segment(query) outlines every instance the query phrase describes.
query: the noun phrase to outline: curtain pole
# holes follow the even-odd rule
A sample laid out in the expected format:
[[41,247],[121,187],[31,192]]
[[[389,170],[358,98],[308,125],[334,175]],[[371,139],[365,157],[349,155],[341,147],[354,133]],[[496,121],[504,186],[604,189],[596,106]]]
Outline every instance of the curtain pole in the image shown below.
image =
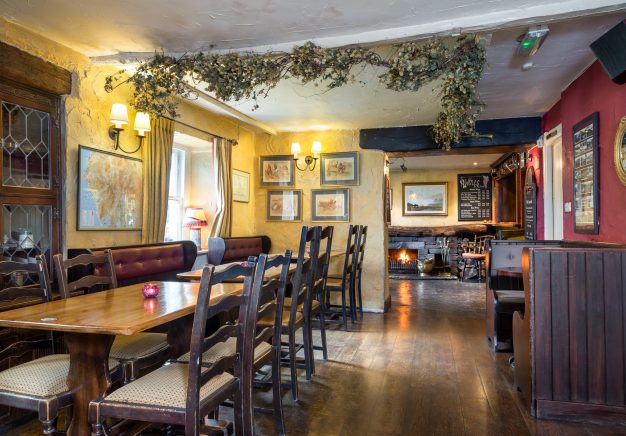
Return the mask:
[[238,142],[237,140],[228,138],[221,136],[200,128],[172,118],[164,116],[160,116],[163,118],[182,125],[195,130],[206,134],[216,138],[221,139],[228,141],[233,145],[231,146],[235,146],[239,143]]

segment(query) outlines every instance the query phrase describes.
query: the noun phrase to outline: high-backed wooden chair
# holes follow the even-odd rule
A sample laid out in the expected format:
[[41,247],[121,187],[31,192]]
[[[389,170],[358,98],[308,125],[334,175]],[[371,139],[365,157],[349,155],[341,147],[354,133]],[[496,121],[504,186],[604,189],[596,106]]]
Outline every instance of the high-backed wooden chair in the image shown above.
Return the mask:
[[462,282],[466,277],[466,272],[468,271],[468,267],[470,263],[474,264],[476,266],[478,274],[478,280],[480,283],[487,255],[487,241],[495,239],[495,236],[491,235],[479,236],[475,236],[474,242],[468,243],[464,253],[462,253],[462,257],[464,260],[464,265],[461,278]]
[[362,287],[362,276],[364,257],[365,249],[367,238],[368,226],[360,226],[359,230],[358,243],[358,257],[356,265],[355,290],[355,301],[358,295],[358,305],[355,305],[355,309],[358,306],[361,318],[363,317]]
[[[314,320],[316,320],[320,329],[321,342],[321,346],[314,345],[311,331],[310,335],[311,353],[313,356],[313,350],[317,349],[322,351],[324,360],[328,359],[326,331],[326,315],[327,311],[326,304],[326,285],[331,254],[334,226],[327,226],[320,231],[319,252],[315,268],[315,273],[312,280],[312,295],[309,314],[311,321],[309,324],[312,328]],[[314,358],[313,360],[313,372],[315,371]]]
[[[57,417],[59,409],[71,405],[72,394],[67,385],[67,380],[70,364],[69,354],[55,354],[54,338],[51,332],[46,332],[44,339],[29,341],[21,341],[13,343],[0,352],[0,362],[51,353],[15,366],[0,372],[0,404],[35,411],[43,425],[43,434],[48,435],[57,434]],[[0,302],[7,304],[19,304],[29,300],[44,302],[50,301],[50,283],[48,267],[44,256],[38,254],[36,263],[26,263],[7,261],[0,262],[0,273],[6,286],[0,292]],[[112,359],[109,364],[113,379],[119,378],[119,364]],[[71,417],[69,411],[66,420],[66,426]]]
[[[260,322],[255,340],[253,372],[255,373],[270,363],[272,367],[273,411],[277,428],[277,434],[285,435],[282,403],[281,380],[281,323],[290,264],[292,255],[290,250],[287,250],[284,256],[280,255],[269,258],[264,253],[259,257],[254,278],[254,285],[262,284],[257,320],[265,320],[264,324]],[[223,356],[236,353],[236,338],[230,338],[226,341],[218,344],[203,354],[202,358],[203,364],[213,364]],[[281,268],[280,277],[266,283],[265,274],[270,268]],[[175,360],[178,362],[189,363],[189,352]],[[269,322],[273,317],[272,326],[269,326]]]
[[[58,279],[61,298],[68,298],[80,291],[87,293],[93,290],[112,289],[118,287],[111,252],[106,249],[102,255],[82,254],[70,259],[64,260],[61,254],[56,254],[53,258]],[[137,378],[139,371],[163,363],[169,357],[169,347],[166,333],[139,333],[133,335],[125,336],[117,335],[110,350],[110,357],[120,362],[123,368],[125,384]],[[77,266],[88,266],[93,265],[98,274],[84,276],[72,282],[68,281],[67,269]]]
[[[333,293],[340,293],[341,297],[341,306],[339,306],[341,318],[341,322],[347,331],[347,312],[349,307],[351,315],[352,322],[356,322],[356,312],[354,311],[356,268],[358,260],[358,246],[359,226],[350,224],[348,231],[348,237],[346,243],[346,248],[343,268],[340,275],[329,275],[326,282],[326,293],[329,299],[328,308],[335,308],[338,306],[330,304],[330,299]],[[349,299],[351,305],[348,306],[347,299]]]
[[[249,262],[245,265],[233,265],[216,274],[213,266],[205,266],[202,275],[192,330],[189,363],[174,363],[166,365],[135,380],[106,396],[91,402],[89,410],[94,436],[104,436],[105,417],[109,417],[184,426],[186,435],[206,434],[223,428],[210,428],[203,419],[228,399],[233,399],[235,431],[239,435],[248,436],[254,434],[252,403],[252,377],[257,314],[263,283],[253,283],[254,262]],[[209,337],[205,337],[207,320],[220,313],[227,312],[239,307],[238,323],[224,325]],[[226,295],[218,300],[211,302],[211,294],[214,288],[227,279],[233,279],[240,276],[244,277],[242,293]],[[203,356],[205,352],[235,337],[235,351],[221,356],[213,363],[204,363]]]

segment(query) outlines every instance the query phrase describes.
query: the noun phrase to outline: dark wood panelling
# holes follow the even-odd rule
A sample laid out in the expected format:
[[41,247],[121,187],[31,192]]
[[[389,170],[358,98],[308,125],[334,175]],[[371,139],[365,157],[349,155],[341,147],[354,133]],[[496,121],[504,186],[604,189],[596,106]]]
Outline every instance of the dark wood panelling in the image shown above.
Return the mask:
[[[536,361],[536,377],[534,381],[536,397],[543,399],[552,399],[552,363],[551,324],[551,296],[550,292],[538,292],[534,294],[534,323],[537,330],[546,333],[536,337],[535,349]],[[545,283],[543,281],[550,276],[550,253],[536,252],[534,258],[534,269],[533,280],[536,288],[549,285],[549,282]]]
[[589,372],[588,376],[589,390],[589,402],[599,404],[604,403],[606,392],[606,363],[605,330],[604,322],[605,318],[604,307],[604,291],[602,257],[602,253],[598,252],[590,252],[586,254],[586,277],[587,311],[588,364]]
[[585,254],[581,252],[575,252],[568,255],[568,267],[569,273],[568,277],[569,297],[569,328],[570,348],[569,352],[570,358],[570,381],[572,401],[586,402],[588,400],[587,379],[587,336],[586,321],[587,317],[586,302],[586,290],[584,278],[585,264]]
[[552,348],[552,372],[553,392],[552,396],[554,400],[569,400],[570,396],[569,326],[569,304],[567,282],[564,278],[568,276],[568,271],[567,256],[559,256],[551,255],[550,264],[551,271],[550,278],[552,294],[551,300]]
[[7,44],[0,42],[0,78],[4,78],[23,85],[57,95],[71,94],[71,73],[64,69],[25,52]]
[[621,271],[621,257],[619,253],[606,253],[603,260],[605,292],[604,296],[605,312],[605,325],[606,339],[605,343],[606,355],[606,374],[610,376],[606,381],[606,405],[624,405],[624,347],[623,314],[622,299],[623,293]]

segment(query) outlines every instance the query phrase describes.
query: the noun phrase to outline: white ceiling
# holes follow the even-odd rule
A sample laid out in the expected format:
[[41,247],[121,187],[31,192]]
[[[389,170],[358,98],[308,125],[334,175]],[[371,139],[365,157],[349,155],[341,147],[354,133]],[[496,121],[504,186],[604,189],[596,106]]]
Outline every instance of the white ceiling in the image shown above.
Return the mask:
[[[391,0],[384,1],[340,0],[133,0],[84,1],[68,0],[0,0],[0,15],[88,55],[100,56],[124,52],[149,52],[162,49],[168,52],[182,52],[203,49],[289,49],[294,43],[310,39],[327,46],[366,43],[388,50],[389,40],[422,37],[432,34],[455,34],[462,30],[481,29],[491,40],[488,50],[488,68],[480,86],[481,95],[487,106],[483,119],[532,115],[544,113],[558,98],[561,90],[594,59],[587,45],[626,16],[626,4],[619,0]],[[238,110],[279,130],[301,130],[331,128],[364,128],[431,124],[440,109],[438,91],[431,86],[416,93],[390,91],[379,85],[375,68],[359,70],[358,79],[366,83],[347,86],[323,93],[319,87],[301,85],[285,80],[253,112],[251,102],[230,103]],[[526,72],[521,71],[521,60],[514,57],[517,36],[525,31],[528,22],[549,23],[551,32],[543,47],[533,59],[536,67]],[[564,17],[593,13],[597,15],[558,22]]]
[[[485,170],[490,168],[490,165],[497,161],[503,154],[477,154],[473,155],[469,154],[462,155],[458,154],[451,154],[427,156],[418,156],[396,157],[390,158],[390,163],[389,167],[391,171],[401,171],[400,165],[403,163],[410,170],[453,170],[466,169]],[[441,158],[445,155],[445,159]]]

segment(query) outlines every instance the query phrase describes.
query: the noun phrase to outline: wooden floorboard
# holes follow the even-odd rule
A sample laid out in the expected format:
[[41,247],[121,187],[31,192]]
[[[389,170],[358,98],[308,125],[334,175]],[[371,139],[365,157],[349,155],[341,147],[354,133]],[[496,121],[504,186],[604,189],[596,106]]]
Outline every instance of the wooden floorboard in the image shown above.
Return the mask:
[[[507,362],[509,354],[491,352],[485,337],[483,284],[448,281],[399,281],[391,280],[392,306],[388,314],[366,314],[364,320],[349,327],[348,333],[335,327],[329,333],[329,360],[324,363],[319,352],[314,380],[306,383],[303,371],[300,377],[300,400],[296,405],[286,391],[284,403],[287,430],[289,435],[533,435],[626,435],[626,427],[606,427],[554,421],[536,421],[526,412],[513,385],[513,373]],[[257,435],[274,435],[272,415],[256,415]],[[39,435],[39,424],[35,420],[12,430],[9,435]],[[271,392],[257,392],[254,399],[258,405],[270,405]],[[228,417],[229,411],[225,410],[223,416]],[[320,340],[316,330],[315,341]]]

